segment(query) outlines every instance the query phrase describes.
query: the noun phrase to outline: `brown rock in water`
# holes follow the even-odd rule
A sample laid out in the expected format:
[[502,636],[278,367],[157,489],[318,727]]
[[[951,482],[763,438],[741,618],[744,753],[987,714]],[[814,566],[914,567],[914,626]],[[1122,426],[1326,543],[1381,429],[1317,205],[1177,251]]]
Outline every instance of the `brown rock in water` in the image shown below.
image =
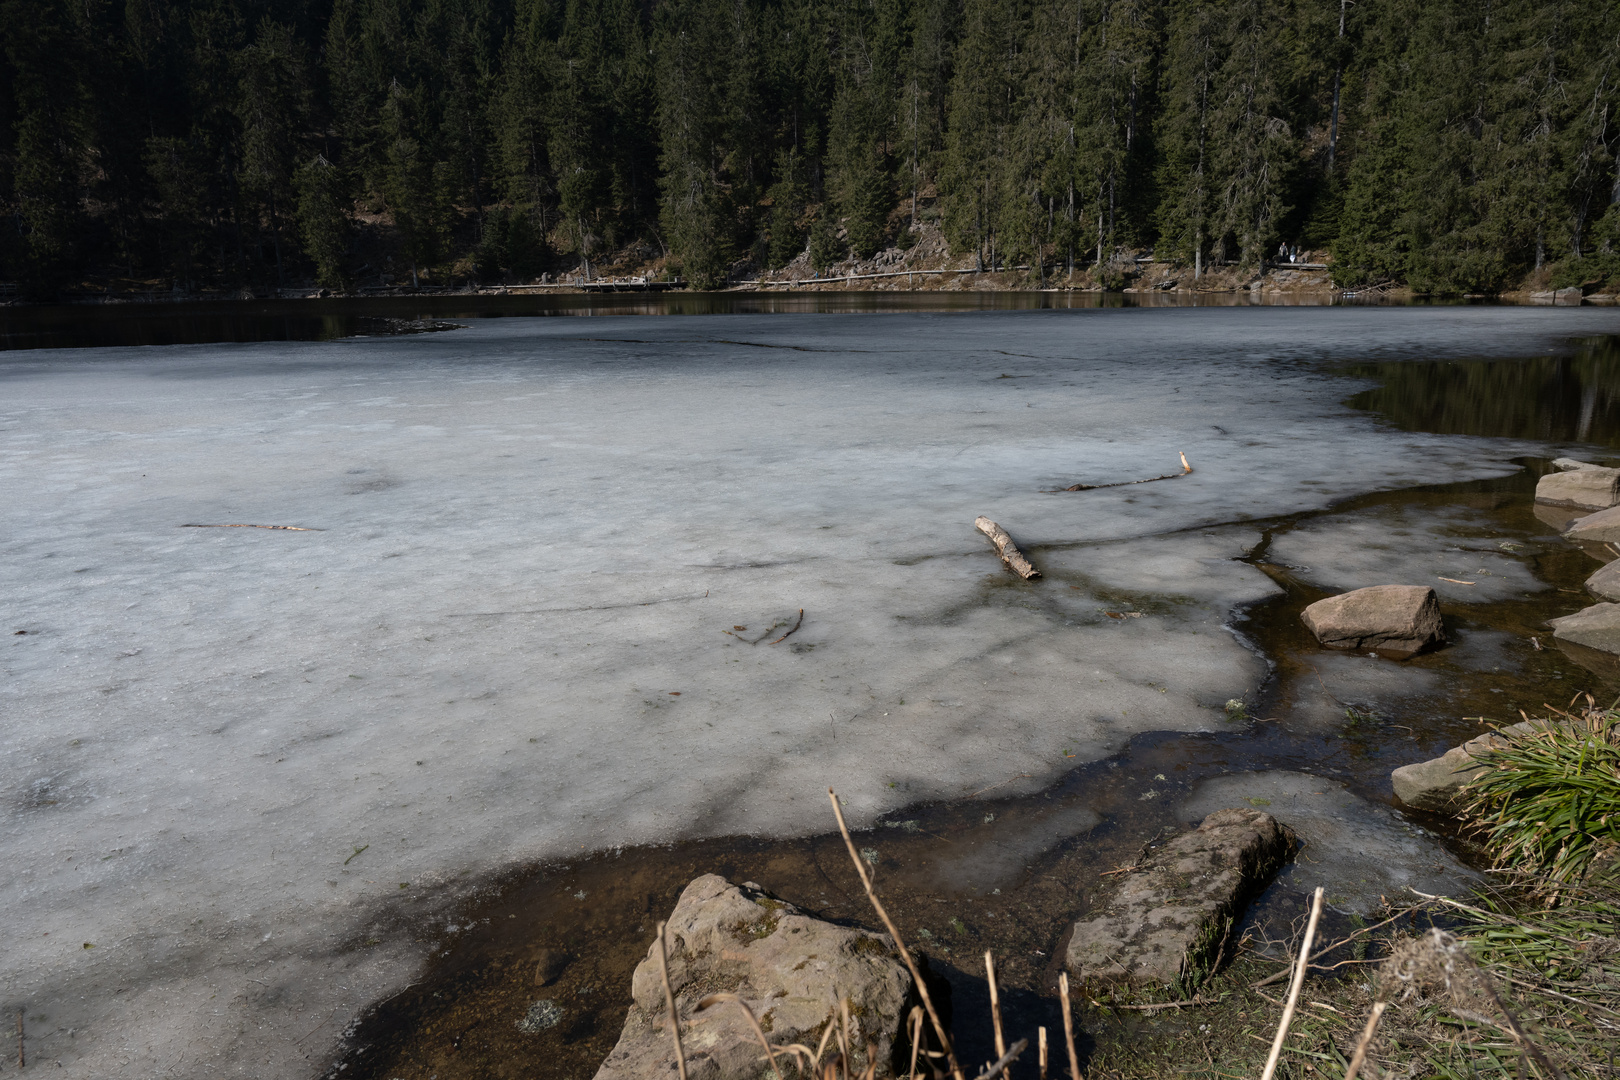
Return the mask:
[[1076,923],[1067,950],[1065,965],[1073,975],[1091,982],[1161,988],[1183,996],[1193,993],[1213,969],[1231,927],[1252,897],[1262,890],[1294,851],[1295,837],[1264,811],[1228,808],[1209,815],[1196,830],[1165,843],[1130,872],[1102,879],[1085,918]]
[[1572,523],[1563,535],[1568,539],[1577,542],[1586,541],[1600,543],[1620,541],[1620,505],[1582,517]]
[[[679,899],[667,927],[669,976],[675,997],[690,1080],[755,1080],[768,1074],[763,1049],[737,1004],[725,1001],[696,1012],[700,1000],[716,992],[736,993],[746,1001],[774,1046],[802,1042],[814,1048],[842,998],[849,999],[856,1074],[865,1071],[867,1042],[875,1043],[878,1076],[889,1076],[905,1067],[905,1018],[920,1000],[915,983],[887,935],[835,925],[815,918],[747,883],[739,887],[714,874],[692,880]],[[617,1045],[596,1074],[596,1080],[669,1080],[677,1074],[656,940],[632,977],[632,1004]],[[942,991],[929,986],[937,1001]]]
[[1546,474],[1538,481],[1535,498],[1538,503],[1598,510],[1606,509],[1620,503],[1620,469],[1586,467]]
[[1363,588],[1321,600],[1303,609],[1302,620],[1325,647],[1360,650],[1377,650],[1403,657],[1409,656],[1444,640],[1439,604],[1434,589],[1424,586],[1385,585]]
[[549,985],[558,979],[572,959],[568,954],[560,950],[547,948],[539,950],[534,959],[536,963],[534,981],[537,986]]

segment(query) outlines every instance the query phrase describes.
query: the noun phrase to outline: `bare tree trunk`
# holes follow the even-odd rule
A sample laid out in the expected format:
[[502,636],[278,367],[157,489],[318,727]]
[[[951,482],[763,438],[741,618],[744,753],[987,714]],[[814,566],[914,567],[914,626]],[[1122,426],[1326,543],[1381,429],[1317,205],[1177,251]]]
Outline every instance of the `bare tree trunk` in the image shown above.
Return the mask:
[[1334,167],[1340,103],[1342,71],[1343,67],[1342,42],[1344,38],[1347,0],[1341,0],[1341,6],[1337,37],[1339,54],[1336,61],[1336,67],[1333,86],[1327,166],[1327,172],[1331,174]]

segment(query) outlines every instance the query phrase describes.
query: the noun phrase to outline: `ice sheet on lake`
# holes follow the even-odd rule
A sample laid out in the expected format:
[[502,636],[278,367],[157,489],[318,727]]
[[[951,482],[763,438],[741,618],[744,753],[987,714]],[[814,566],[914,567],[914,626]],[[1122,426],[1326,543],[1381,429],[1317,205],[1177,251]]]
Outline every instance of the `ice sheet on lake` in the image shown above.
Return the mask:
[[1547,587],[1531,571],[1523,545],[1503,540],[1484,516],[1461,506],[1442,508],[1420,505],[1379,507],[1306,523],[1277,536],[1267,556],[1271,561],[1291,566],[1300,578],[1327,589],[1342,591],[1383,584],[1425,585],[1434,588],[1444,607],[1517,599]]
[[[1035,785],[1148,729],[1195,730],[1219,723],[1218,703],[1252,689],[1265,667],[1220,625],[1230,607],[1269,588],[1236,559],[1249,532],[1217,526],[1318,506],[1368,489],[1502,474],[1519,445],[1395,432],[1338,404],[1353,388],[1297,361],[1537,352],[1561,336],[1615,329],[1603,311],[1220,309],[951,315],[506,319],[421,338],[6,355],[0,363],[0,480],[8,500],[0,583],[6,602],[3,745],[5,986],[28,1009],[32,1056],[77,1074],[306,1076],[322,1068],[349,1016],[409,976],[423,949],[404,928],[489,871],[526,861],[700,834],[813,832],[829,827],[825,788],[837,785],[860,823],[917,799],[950,797],[1027,773]],[[981,513],[1001,522],[1049,574],[1034,584],[1011,580],[971,523]],[[1175,481],[1060,495],[1041,490],[1173,472],[1181,450],[1198,471]],[[180,526],[290,524],[317,532]],[[1107,617],[1130,599],[1143,618]]]

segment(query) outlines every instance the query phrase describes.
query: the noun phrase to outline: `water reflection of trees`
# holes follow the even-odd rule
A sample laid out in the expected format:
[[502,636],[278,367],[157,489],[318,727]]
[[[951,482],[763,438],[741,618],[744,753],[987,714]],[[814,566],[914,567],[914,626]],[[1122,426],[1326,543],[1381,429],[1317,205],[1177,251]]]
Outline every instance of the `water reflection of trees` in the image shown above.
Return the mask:
[[1463,360],[1366,363],[1348,369],[1352,375],[1378,380],[1382,386],[1351,397],[1348,405],[1379,412],[1396,426],[1406,430],[1533,439],[1558,442],[1576,441],[1620,448],[1620,336],[1606,336],[1583,341],[1572,355],[1514,360]]

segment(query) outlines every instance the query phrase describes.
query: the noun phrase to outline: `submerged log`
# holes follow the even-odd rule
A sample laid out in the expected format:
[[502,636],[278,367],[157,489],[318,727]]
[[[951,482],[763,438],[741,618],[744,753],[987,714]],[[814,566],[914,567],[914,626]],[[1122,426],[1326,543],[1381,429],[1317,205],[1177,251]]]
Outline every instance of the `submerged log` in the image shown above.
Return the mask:
[[1007,532],[996,523],[984,516],[979,516],[974,523],[976,528],[990,539],[1008,568],[1026,580],[1032,580],[1041,576],[1039,571],[1034,568],[1013,541]]

